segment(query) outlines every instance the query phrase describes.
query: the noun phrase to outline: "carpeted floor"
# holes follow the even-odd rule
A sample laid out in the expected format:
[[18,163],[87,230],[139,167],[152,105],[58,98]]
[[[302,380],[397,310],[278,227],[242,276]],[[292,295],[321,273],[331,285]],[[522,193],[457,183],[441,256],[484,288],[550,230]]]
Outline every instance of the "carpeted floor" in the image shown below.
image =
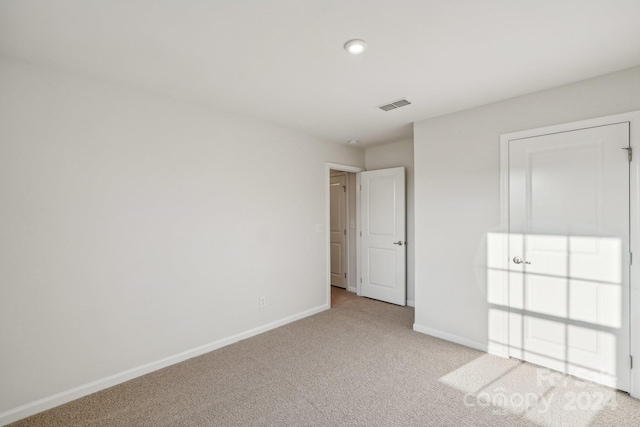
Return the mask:
[[640,402],[623,393],[567,377],[555,376],[534,366],[511,359],[503,359],[412,331],[413,310],[359,297],[340,289],[333,288],[332,309],[224,348],[144,376],[23,420],[11,426],[538,426],[640,426]]

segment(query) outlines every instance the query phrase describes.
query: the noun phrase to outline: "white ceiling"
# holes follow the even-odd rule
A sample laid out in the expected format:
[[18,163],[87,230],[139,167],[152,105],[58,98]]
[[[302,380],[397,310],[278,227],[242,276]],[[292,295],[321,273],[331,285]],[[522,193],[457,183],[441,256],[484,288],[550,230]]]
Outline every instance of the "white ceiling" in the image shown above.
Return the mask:
[[[0,0],[0,54],[64,70],[154,91],[192,102],[278,124],[337,142],[358,139],[363,147],[412,137],[412,122],[638,65],[640,61],[640,0],[173,0]],[[364,54],[355,57],[344,52],[342,45],[351,38],[364,38],[370,46]],[[376,106],[405,97],[414,104],[388,112],[379,111]]]

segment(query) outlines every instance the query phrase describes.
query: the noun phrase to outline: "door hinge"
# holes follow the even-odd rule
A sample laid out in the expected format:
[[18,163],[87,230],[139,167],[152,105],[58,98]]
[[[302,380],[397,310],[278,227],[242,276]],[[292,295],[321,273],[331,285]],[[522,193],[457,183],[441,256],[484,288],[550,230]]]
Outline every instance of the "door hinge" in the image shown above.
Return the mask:
[[346,186],[342,186],[343,188],[343,192],[346,192]]
[[345,228],[344,230],[344,235],[348,234],[347,233],[347,231]]
[[362,231],[360,231],[360,237],[362,237]]
[[631,354],[629,357],[630,365],[630,369],[633,369],[633,358]]
[[360,277],[360,283],[362,283],[362,277]]
[[633,148],[631,147],[624,147],[623,150],[627,150],[628,152],[628,161],[631,162],[633,157]]
[[346,278],[347,278],[347,274],[345,271],[344,276]]
[[629,252],[629,265],[631,266],[633,261],[632,254],[632,252]]
[[360,190],[362,190],[362,185],[360,185]]

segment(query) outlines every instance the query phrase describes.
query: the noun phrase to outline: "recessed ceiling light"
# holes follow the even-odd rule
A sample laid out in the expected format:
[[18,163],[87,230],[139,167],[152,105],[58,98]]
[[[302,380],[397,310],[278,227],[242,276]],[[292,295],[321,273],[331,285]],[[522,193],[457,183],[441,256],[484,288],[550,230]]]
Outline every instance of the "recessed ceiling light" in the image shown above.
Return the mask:
[[349,139],[348,144],[353,145],[358,144],[358,141],[356,140],[352,140],[354,139],[350,140]]
[[358,39],[354,39],[345,43],[344,47],[347,52],[354,55],[360,54],[365,51],[367,47],[367,43],[363,40]]

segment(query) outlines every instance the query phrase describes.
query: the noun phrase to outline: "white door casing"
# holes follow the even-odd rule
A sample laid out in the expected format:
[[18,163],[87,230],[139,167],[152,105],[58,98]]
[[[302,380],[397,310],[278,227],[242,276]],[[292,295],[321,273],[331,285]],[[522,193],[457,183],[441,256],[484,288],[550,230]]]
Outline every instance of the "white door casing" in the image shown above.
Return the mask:
[[339,287],[346,288],[346,265],[347,247],[346,242],[347,238],[346,211],[347,198],[346,197],[346,174],[331,176],[330,183],[330,220],[329,224],[330,232],[331,257],[330,261],[331,275],[331,284]]
[[406,230],[405,197],[405,171],[404,167],[360,172],[361,194],[361,276],[362,280],[361,292],[363,296],[403,306],[406,305]]
[[630,389],[629,297],[629,162],[625,148],[629,147],[629,122],[509,140],[508,145],[509,186],[508,243],[509,275],[508,279],[509,331],[509,355],[521,359],[626,391]]
[[[331,250],[330,233],[323,231],[329,228],[330,220],[330,181],[332,173],[336,171],[340,171],[355,174],[356,182],[356,188],[355,193],[356,195],[355,208],[356,213],[360,213],[359,182],[359,173],[363,171],[363,167],[327,162],[325,164],[325,213],[324,215],[326,227],[323,227],[323,224],[315,223],[315,229],[316,233],[323,233],[325,241],[325,273],[326,271],[325,281],[326,285],[325,302],[326,309],[331,307]],[[355,238],[353,241],[347,241],[347,248],[354,244],[356,247],[356,273],[353,278],[347,278],[347,284],[348,288],[356,285],[355,277],[359,277],[360,267],[360,239]],[[357,214],[354,218],[356,229],[358,229],[360,225],[359,215]],[[349,269],[349,257],[347,257],[347,272]]]

